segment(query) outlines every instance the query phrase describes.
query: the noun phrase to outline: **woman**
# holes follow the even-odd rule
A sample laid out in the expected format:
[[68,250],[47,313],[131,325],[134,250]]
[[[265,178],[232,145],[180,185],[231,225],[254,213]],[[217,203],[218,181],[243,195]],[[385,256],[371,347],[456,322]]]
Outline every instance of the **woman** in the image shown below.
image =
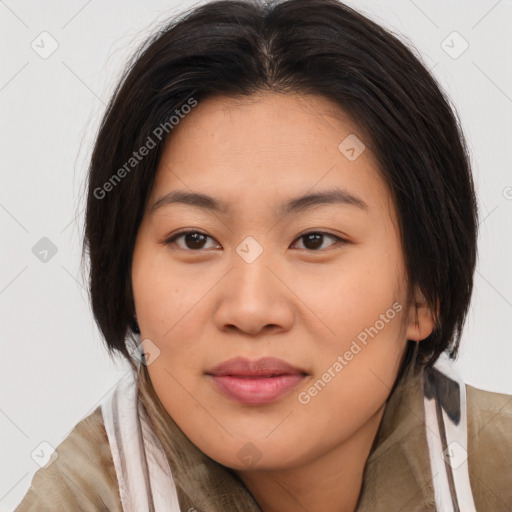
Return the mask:
[[461,382],[443,356],[456,356],[471,296],[476,256],[477,212],[467,148],[457,117],[436,81],[412,52],[386,30],[336,0],[290,0],[281,2],[216,1],[194,9],[153,36],[135,56],[108,107],[96,140],[90,168],[84,249],[90,258],[90,290],[94,314],[111,354],[122,353],[133,368],[111,395],[62,442],[53,461],[35,475],[31,488],[17,510],[324,511],[510,510],[512,506],[512,404],[510,396],[478,390]]

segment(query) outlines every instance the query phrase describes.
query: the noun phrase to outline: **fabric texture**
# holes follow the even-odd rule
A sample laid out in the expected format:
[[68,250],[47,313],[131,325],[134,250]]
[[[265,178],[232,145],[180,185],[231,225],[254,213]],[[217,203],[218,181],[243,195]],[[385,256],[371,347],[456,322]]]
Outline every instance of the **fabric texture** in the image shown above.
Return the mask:
[[180,512],[180,507],[171,471],[165,452],[139,397],[139,384],[134,373],[129,371],[117,384],[112,391],[101,402],[103,421],[107,434],[116,472],[123,512]]
[[58,456],[53,463],[43,467],[36,472],[32,480],[31,485],[15,512],[57,512],[72,511],[95,512],[101,511],[122,512],[116,475],[106,432],[103,425],[103,419],[100,407],[97,407],[92,413],[79,422],[56,449]]
[[[425,429],[425,414],[423,406],[423,379],[421,373],[406,379],[394,389],[388,401],[382,421],[365,468],[363,483],[356,512],[424,512],[435,511],[433,485]],[[58,457],[52,464],[37,471],[30,488],[15,512],[56,511],[122,511],[117,479],[100,407],[75,426],[67,437],[57,448]],[[168,414],[155,393],[146,366],[142,365],[138,374],[139,397],[164,450],[173,474],[181,510],[202,512],[231,511],[260,511],[259,507],[235,472],[217,463],[199,450],[185,435]],[[466,385],[468,412],[468,459],[470,480],[477,512],[512,512],[512,396],[485,391]]]

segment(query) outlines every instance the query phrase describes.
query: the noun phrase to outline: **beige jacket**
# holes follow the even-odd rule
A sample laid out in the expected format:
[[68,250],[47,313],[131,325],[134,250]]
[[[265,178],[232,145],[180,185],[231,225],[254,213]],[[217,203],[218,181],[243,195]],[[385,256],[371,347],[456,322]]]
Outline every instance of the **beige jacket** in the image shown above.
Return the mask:
[[[428,451],[423,400],[423,375],[407,377],[402,386],[396,388],[388,400],[384,416],[365,468],[362,490],[356,512],[422,512],[435,511],[434,490],[432,474]],[[100,406],[95,411],[80,422],[57,448],[58,456],[54,462],[36,472],[29,490],[15,512],[76,511],[122,511],[117,477]],[[142,365],[139,375],[139,397],[151,421],[152,427],[161,441],[175,481],[181,511],[215,512],[220,511],[259,511],[259,507],[235,473],[213,461],[194,446],[169,416],[152,388],[146,368]],[[512,396],[484,391],[466,384],[469,476],[475,507],[478,512],[512,512]]]

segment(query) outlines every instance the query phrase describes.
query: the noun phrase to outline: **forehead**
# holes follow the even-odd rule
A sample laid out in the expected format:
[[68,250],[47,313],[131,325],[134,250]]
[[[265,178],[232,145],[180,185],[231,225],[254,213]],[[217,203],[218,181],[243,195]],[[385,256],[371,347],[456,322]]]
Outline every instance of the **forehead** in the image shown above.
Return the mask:
[[321,96],[264,92],[242,98],[214,97],[203,100],[175,125],[167,139],[156,176],[152,198],[153,203],[163,194],[175,189],[201,191],[229,201],[275,200],[333,187],[341,188],[359,197],[364,195],[371,204],[371,194],[377,199],[387,192],[369,143],[358,127],[339,106]]

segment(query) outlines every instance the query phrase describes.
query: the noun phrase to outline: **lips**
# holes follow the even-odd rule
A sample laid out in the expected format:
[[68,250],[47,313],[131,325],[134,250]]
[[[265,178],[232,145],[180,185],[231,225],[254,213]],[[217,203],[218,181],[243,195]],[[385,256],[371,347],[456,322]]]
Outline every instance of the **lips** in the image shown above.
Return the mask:
[[271,357],[267,357],[254,361],[239,357],[224,362],[206,373],[212,380],[217,389],[223,394],[229,398],[245,405],[261,405],[273,402],[301,383],[308,374],[303,369],[295,367],[282,360]]

